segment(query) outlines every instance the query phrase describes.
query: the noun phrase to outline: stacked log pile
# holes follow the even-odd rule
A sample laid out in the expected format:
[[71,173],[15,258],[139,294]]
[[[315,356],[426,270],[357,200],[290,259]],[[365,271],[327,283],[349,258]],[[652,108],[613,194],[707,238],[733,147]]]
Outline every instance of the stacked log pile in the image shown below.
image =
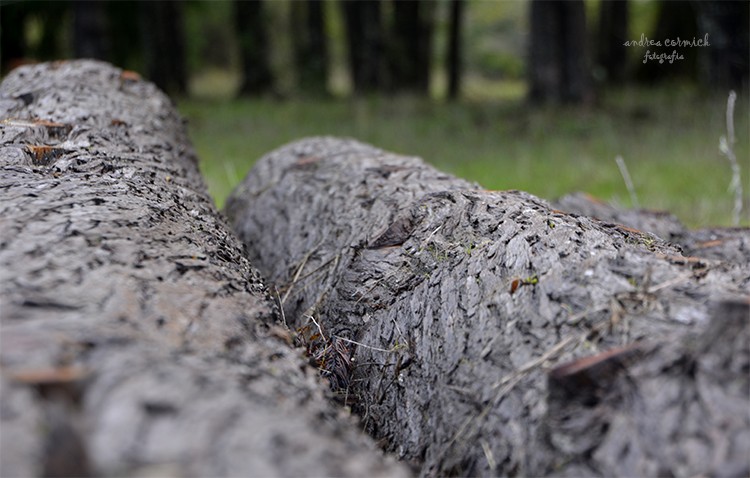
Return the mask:
[[79,61],[22,67],[9,74],[0,87],[0,310],[0,476],[160,475],[179,476],[299,476],[303,475],[406,476],[405,468],[387,459],[326,397],[327,392],[302,354],[288,346],[276,303],[210,200],[182,121],[167,97],[136,75],[99,62]]
[[[747,473],[750,453],[748,291],[748,263],[683,255],[681,248],[645,231],[556,210],[533,196],[518,191],[492,192],[435,170],[417,158],[396,155],[349,139],[311,138],[285,146],[261,158],[227,202],[227,214],[260,271],[279,288],[287,321],[304,335],[311,328],[327,339],[312,346],[313,350],[329,347],[355,359],[349,371],[328,360],[318,363],[345,400],[359,411],[369,432],[425,476],[461,475],[684,476]],[[746,242],[747,230],[737,237]]]

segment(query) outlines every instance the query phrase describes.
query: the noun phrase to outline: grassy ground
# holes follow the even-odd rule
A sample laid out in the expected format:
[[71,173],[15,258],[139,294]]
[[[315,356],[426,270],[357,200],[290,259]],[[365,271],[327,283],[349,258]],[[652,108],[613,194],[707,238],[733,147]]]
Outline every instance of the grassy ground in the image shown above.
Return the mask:
[[[510,84],[506,92],[500,91],[492,101],[470,98],[462,103],[448,104],[407,98],[344,100],[250,100],[210,99],[181,101],[179,107],[189,120],[190,130],[211,192],[219,206],[260,156],[290,141],[312,135],[350,136],[396,152],[420,156],[439,168],[465,178],[476,180],[487,189],[522,189],[547,199],[581,190],[623,206],[630,206],[630,197],[614,159],[621,154],[628,167],[642,207],[669,210],[690,226],[731,225],[732,196],[726,191],[731,178],[729,163],[718,151],[719,137],[725,133],[725,96],[710,96],[687,89],[625,89],[605,94],[596,108],[566,108],[528,109],[520,99],[524,88]],[[737,157],[741,163],[746,200],[750,191],[748,100],[740,96],[736,113]],[[750,224],[746,206],[743,224]]]

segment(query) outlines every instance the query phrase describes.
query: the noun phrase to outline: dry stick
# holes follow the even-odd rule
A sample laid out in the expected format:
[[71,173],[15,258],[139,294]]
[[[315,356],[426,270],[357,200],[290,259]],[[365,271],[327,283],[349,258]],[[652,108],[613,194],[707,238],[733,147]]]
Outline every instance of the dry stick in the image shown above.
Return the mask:
[[287,288],[285,292],[284,296],[281,300],[282,307],[291,292],[301,273],[307,261],[315,249],[311,249],[313,250],[308,251],[305,255],[301,261],[291,282]]
[[[306,309],[302,316],[310,316],[314,314],[318,308],[330,291],[334,288],[333,286],[337,279],[333,279],[329,280],[329,287],[323,290],[319,295],[315,303]],[[330,267],[328,272],[337,268],[342,253],[339,253],[319,267],[320,268],[327,264],[334,262]]]
[[481,422],[491,409],[495,407],[503,397],[515,387],[529,372],[538,367],[561,351],[567,346],[577,340],[585,340],[594,330],[598,330],[599,325],[582,334],[570,335],[563,339],[547,351],[541,356],[528,362],[515,371],[507,375],[493,385],[492,388],[494,390],[502,386],[502,389],[489,402],[477,416],[470,416],[464,421],[459,429],[445,447],[445,453],[452,447],[454,443],[462,437],[472,423],[476,423]]
[[307,252],[301,261],[290,284],[286,286],[286,290],[284,296],[281,301],[282,306],[290,294],[294,286],[299,280],[303,280],[327,265],[331,260],[325,262],[302,277],[300,279],[300,276],[307,262],[314,252],[316,252],[324,242],[325,237],[313,248]]
[[633,207],[637,209],[640,207],[636,192],[630,175],[624,160],[619,154],[615,159],[631,198],[631,202]]
[[[570,334],[557,343],[540,356],[531,360],[493,384],[491,389],[495,390],[500,389],[478,415],[468,417],[445,447],[446,452],[452,447],[454,443],[462,437],[470,425],[481,422],[492,409],[526,376],[532,371],[544,365],[544,363],[556,356],[572,343],[585,341],[593,333],[599,332],[612,323],[615,315],[615,306],[616,302],[612,300],[609,306],[602,306],[593,308],[581,314],[571,317],[576,322],[588,315],[608,309],[612,312],[609,319],[592,325],[590,329],[580,334]],[[649,292],[654,292],[677,284],[688,278],[684,274],[648,289]]]
[[278,305],[283,323],[286,328],[289,329],[286,319],[282,301],[277,289],[274,284],[273,289],[276,295]]
[[[392,353],[397,350],[391,349],[390,350],[367,345],[363,343],[349,339],[336,335],[334,337],[345,342],[353,344],[368,349],[388,353]],[[380,365],[382,364],[377,364]]]
[[311,320],[316,326],[317,327],[321,337],[326,342],[328,341],[320,325],[315,319],[312,315],[303,315],[303,317],[304,317]]
[[732,173],[732,178],[728,189],[730,193],[734,192],[733,222],[734,226],[738,226],[740,222],[740,218],[742,210],[742,200],[743,194],[740,173],[740,168],[733,150],[733,145],[736,141],[734,131],[734,112],[735,102],[737,97],[736,92],[732,90],[729,94],[727,102],[726,118],[727,130],[727,136],[720,136],[719,150],[727,157],[730,162]]

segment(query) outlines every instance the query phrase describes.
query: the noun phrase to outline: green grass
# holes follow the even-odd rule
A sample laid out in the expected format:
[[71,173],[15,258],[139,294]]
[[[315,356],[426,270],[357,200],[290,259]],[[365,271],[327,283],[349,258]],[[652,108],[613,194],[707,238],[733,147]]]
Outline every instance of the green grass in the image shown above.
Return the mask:
[[[598,106],[590,108],[560,108],[528,109],[520,98],[524,87],[510,83],[494,96],[502,99],[482,100],[472,93],[465,102],[450,104],[407,97],[348,100],[232,100],[219,98],[184,100],[178,106],[189,120],[190,130],[211,193],[220,207],[258,158],[285,143],[311,135],[350,136],[394,152],[420,156],[437,167],[461,177],[477,181],[487,189],[522,189],[549,200],[573,191],[584,191],[622,206],[630,206],[629,195],[614,159],[621,154],[629,169],[642,207],[671,211],[690,227],[731,225],[732,196],[726,191],[731,178],[729,163],[718,151],[719,137],[725,133],[725,95],[705,95],[688,88],[646,90],[629,88],[604,94]],[[742,169],[746,201],[750,186],[748,100],[740,95],[735,116],[738,143],[734,148]],[[750,224],[746,208],[743,224]]]

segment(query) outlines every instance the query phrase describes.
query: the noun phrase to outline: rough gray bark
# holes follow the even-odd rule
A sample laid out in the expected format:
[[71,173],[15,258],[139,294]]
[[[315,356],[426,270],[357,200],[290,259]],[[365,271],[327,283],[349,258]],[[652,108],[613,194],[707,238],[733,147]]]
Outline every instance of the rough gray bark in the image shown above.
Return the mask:
[[[416,158],[396,155],[348,139],[312,138],[284,146],[261,159],[227,202],[227,215],[248,248],[252,261],[278,287],[288,323],[302,331],[320,328],[332,347],[345,348],[355,359],[350,383],[341,395],[361,414],[369,432],[426,476],[586,474],[606,476],[646,473],[684,476],[723,473],[726,465],[741,467],[750,451],[747,433],[750,425],[748,389],[747,303],[740,302],[731,326],[722,320],[725,298],[747,297],[750,278],[743,264],[683,257],[678,248],[649,233],[551,209],[545,202],[520,191],[493,192],[437,171]],[[733,339],[727,348],[712,340],[713,336]],[[595,386],[612,379],[617,389]],[[616,398],[634,399],[621,406]],[[582,424],[598,425],[589,431]]]
[[605,222],[619,224],[654,234],[667,241],[681,248],[683,255],[695,260],[699,258],[711,260],[725,261],[734,264],[732,271],[740,282],[745,278],[750,277],[750,230],[746,228],[707,228],[695,230],[688,229],[673,215],[664,211],[654,211],[643,209],[619,209],[603,202],[585,193],[573,193],[556,200],[553,207],[575,214],[590,216]]
[[99,62],[77,61],[17,68],[0,85],[0,305],[0,397],[0,476],[68,475],[139,476],[149,475],[194,476],[405,475],[403,469],[386,460],[326,397],[326,389],[277,324],[279,309],[210,201],[180,117],[165,95],[133,74]]
[[727,301],[716,304],[710,323],[673,339],[645,341],[560,366],[551,372],[548,383],[549,407],[544,425],[545,433],[537,448],[546,462],[536,464],[538,470],[553,470],[556,476],[697,476],[702,476],[740,477],[750,475],[750,428],[748,422],[750,344],[750,301]]

